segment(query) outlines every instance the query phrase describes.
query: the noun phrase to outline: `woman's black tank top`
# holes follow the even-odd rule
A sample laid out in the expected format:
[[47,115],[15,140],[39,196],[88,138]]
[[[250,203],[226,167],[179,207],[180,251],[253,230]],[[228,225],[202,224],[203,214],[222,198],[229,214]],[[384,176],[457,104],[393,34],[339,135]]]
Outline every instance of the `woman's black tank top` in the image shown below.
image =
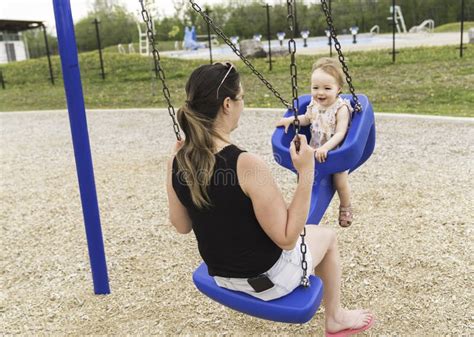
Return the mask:
[[271,268],[280,256],[282,251],[266,234],[261,227],[256,218],[250,198],[246,196],[240,187],[237,175],[237,161],[239,156],[243,151],[234,145],[229,145],[216,154],[216,164],[208,191],[212,205],[209,209],[198,209],[193,203],[182,172],[178,170],[176,158],[173,162],[172,185],[179,199],[186,208],[192,221],[193,230],[197,239],[199,252],[207,265],[210,276],[217,276],[237,278],[247,278],[259,275]]

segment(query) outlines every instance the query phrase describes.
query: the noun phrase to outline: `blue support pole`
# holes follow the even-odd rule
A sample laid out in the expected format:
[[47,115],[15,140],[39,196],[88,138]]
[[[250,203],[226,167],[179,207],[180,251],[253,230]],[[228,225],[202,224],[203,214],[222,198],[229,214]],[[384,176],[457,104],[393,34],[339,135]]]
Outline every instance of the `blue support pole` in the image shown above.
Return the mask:
[[84,101],[73,22],[70,4],[70,0],[53,0],[59,51],[61,60],[63,77],[71,130],[83,212],[87,240],[95,294],[106,294],[110,293],[106,262],[100,220],[93,170]]

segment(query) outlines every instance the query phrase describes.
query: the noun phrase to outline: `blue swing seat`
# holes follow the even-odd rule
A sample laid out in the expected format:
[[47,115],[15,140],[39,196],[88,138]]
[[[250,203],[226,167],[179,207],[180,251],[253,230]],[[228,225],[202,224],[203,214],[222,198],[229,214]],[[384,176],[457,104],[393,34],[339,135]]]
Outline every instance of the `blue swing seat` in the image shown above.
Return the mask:
[[[357,95],[363,110],[358,113],[354,113],[349,130],[343,143],[340,147],[329,152],[326,162],[322,163],[316,162],[315,171],[315,179],[312,191],[311,203],[307,223],[310,224],[318,224],[323,216],[335,192],[332,181],[332,174],[348,170],[352,172],[365,162],[373,152],[375,145],[375,123],[373,109],[366,95]],[[272,138],[272,144],[274,157],[277,162],[284,167],[296,172],[293,166],[289,151],[290,143],[294,137],[294,128],[290,127],[285,135],[284,127],[278,127],[274,132]],[[307,105],[311,102],[311,95],[304,95],[299,97],[299,114],[305,114]],[[309,126],[302,127],[300,132],[306,136],[309,142],[311,137]],[[344,98],[349,99],[354,107],[354,103],[351,99],[352,95],[340,95]],[[288,109],[284,117],[292,116],[293,112]]]
[[271,301],[264,301],[251,296],[242,292],[234,291],[219,287],[215,282],[213,277],[209,276],[207,267],[205,263],[202,263],[193,274],[193,280],[197,288],[203,293],[212,299],[230,308],[252,316],[273,321],[288,323],[304,323],[310,320],[314,315],[319,307],[323,294],[323,285],[320,279],[312,275],[310,277],[310,286],[306,287],[300,286],[288,295]]

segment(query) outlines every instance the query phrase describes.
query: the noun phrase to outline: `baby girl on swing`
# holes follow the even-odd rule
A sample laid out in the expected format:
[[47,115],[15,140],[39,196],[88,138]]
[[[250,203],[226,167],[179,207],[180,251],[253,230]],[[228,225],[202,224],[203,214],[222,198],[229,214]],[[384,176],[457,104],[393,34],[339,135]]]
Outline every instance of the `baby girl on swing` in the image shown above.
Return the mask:
[[[328,152],[338,147],[344,139],[349,127],[353,110],[349,100],[341,98],[340,95],[344,82],[344,77],[342,69],[338,61],[332,58],[320,58],[313,66],[311,78],[311,91],[312,99],[308,106],[305,114],[297,116],[301,126],[311,125],[311,136],[310,145],[316,149],[315,154],[316,159],[320,162],[325,162]],[[348,171],[335,173],[333,177],[333,183],[340,199],[339,216],[339,224],[343,227],[347,227],[351,225],[353,218],[353,212],[350,199],[350,188],[348,180]],[[288,128],[294,121],[294,117],[287,117],[281,119],[276,126],[284,126],[286,133]]]

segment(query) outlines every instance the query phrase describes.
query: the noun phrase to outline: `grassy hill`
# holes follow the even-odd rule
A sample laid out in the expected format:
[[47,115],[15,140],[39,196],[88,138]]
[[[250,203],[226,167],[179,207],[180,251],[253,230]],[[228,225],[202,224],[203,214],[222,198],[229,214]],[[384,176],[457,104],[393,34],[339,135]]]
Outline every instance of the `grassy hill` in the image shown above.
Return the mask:
[[[442,25],[438,27],[435,27],[434,31],[437,32],[460,32],[460,26],[461,26],[460,22],[453,22],[455,23],[450,23]],[[470,28],[474,28],[474,21],[465,21],[464,24],[464,31],[467,32]]]
[[[459,58],[457,49],[452,46],[441,47],[411,48],[401,50],[397,57],[397,62],[393,64],[387,50],[363,52],[353,52],[346,55],[356,91],[367,94],[372,101],[375,111],[460,116],[474,116],[474,74],[474,48],[470,47],[465,51],[465,58]],[[159,81],[153,84],[150,70],[152,66],[150,59],[132,54],[104,53],[106,80],[101,79],[97,52],[90,52],[79,55],[86,108],[121,108],[166,107],[165,101],[161,94],[161,85]],[[57,85],[50,85],[46,58],[13,63],[0,66],[6,82],[6,90],[0,89],[0,111],[55,109],[62,109],[66,108],[59,57],[52,58]],[[174,104],[177,108],[184,100],[184,85],[191,71],[207,60],[184,60],[163,58],[162,63]],[[278,99],[244,66],[243,62],[237,61],[235,66],[242,72],[243,84],[246,89],[246,107],[282,107]],[[291,91],[289,75],[289,57],[278,57],[271,73],[265,59],[251,61],[287,100],[290,100]],[[297,56],[299,94],[309,93],[309,79],[311,67],[317,56]]]

